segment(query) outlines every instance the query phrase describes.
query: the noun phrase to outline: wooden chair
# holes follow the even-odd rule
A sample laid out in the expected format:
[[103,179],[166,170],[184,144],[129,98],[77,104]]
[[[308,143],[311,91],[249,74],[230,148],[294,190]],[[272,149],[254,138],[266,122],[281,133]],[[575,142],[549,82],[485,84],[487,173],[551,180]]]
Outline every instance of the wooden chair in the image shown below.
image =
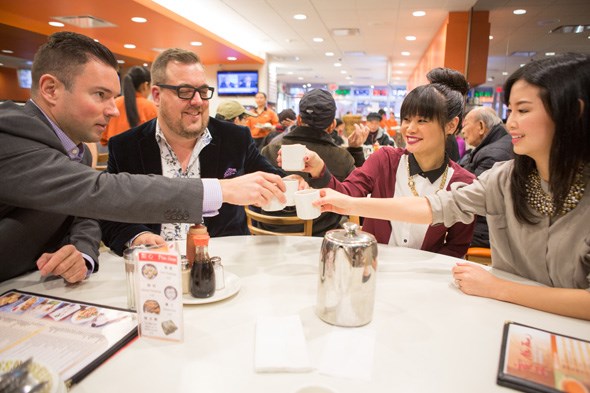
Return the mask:
[[465,255],[465,259],[474,262],[486,265],[491,265],[491,249],[482,247],[470,247]]
[[95,167],[95,169],[102,171],[106,170],[107,169],[108,157],[108,153],[98,153],[97,158],[97,163]]
[[[263,235],[286,236],[311,236],[313,228],[313,220],[303,220],[295,216],[291,217],[272,216],[252,211],[248,205],[244,207],[246,214],[248,227],[252,235]],[[271,225],[284,226],[303,225],[303,232],[279,232],[267,230],[256,227],[253,223],[253,221]]]

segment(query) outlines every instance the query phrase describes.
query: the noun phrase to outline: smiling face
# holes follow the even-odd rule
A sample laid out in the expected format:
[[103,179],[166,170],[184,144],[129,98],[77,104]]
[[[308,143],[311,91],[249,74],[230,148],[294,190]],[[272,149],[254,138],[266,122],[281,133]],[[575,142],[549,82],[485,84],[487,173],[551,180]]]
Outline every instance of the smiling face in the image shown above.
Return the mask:
[[111,117],[119,116],[119,112],[116,107],[114,99],[119,94],[120,88],[119,80],[116,70],[110,66],[95,60],[89,60],[74,79],[70,90],[66,89],[64,85],[54,77],[45,75],[41,77],[41,85],[44,90],[45,83],[52,83],[51,94],[52,104],[48,114],[52,119],[70,138],[74,143],[87,142],[91,143],[99,141]]
[[402,119],[402,123],[400,129],[403,136],[406,142],[406,149],[415,155],[419,162],[421,157],[425,157],[436,158],[436,161],[441,161],[444,156],[446,134],[442,129],[438,121],[420,116],[410,116]]
[[530,84],[523,80],[518,80],[512,87],[510,94],[509,103],[510,114],[506,124],[510,135],[511,135],[515,153],[521,155],[526,155],[534,159],[538,165],[541,163],[548,164],[551,147],[555,131],[555,126],[542,101],[540,94],[540,88]]
[[[156,106],[158,106],[158,120],[165,135],[172,133],[187,139],[195,139],[201,136],[208,125],[209,119],[209,101],[201,99],[197,92],[192,99],[188,100],[180,99],[175,90],[161,88],[157,86],[152,86],[152,93]],[[199,63],[185,64],[175,61],[170,61],[166,68],[166,81],[162,83],[175,86],[184,85],[196,87],[207,85],[203,67]]]

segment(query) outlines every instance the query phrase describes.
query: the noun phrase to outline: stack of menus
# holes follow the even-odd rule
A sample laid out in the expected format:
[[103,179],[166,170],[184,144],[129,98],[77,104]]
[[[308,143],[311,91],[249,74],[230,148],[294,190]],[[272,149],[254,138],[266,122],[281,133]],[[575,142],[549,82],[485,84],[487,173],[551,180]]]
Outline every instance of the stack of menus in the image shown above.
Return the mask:
[[137,316],[135,312],[86,303],[82,303],[30,293],[12,290],[0,295],[0,361],[26,359],[32,356],[35,361],[52,367],[69,387],[78,382],[137,335]]
[[590,392],[590,341],[574,338],[512,322],[505,323],[497,384],[525,392],[549,392],[586,393]]

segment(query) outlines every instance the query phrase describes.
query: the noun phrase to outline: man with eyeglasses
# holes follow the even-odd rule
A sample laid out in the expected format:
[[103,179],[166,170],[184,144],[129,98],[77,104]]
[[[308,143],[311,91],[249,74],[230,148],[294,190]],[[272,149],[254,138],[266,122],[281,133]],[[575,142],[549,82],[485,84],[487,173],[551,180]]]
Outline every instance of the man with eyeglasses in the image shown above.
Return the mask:
[[[107,48],[88,37],[73,32],[61,32],[51,35],[35,56],[32,68],[33,82],[30,99],[23,107],[9,101],[0,105],[0,282],[37,269],[45,276],[60,276],[70,283],[81,281],[98,268],[100,228],[96,218],[131,222],[200,222],[204,214],[215,215],[223,203],[264,205],[276,196],[284,202],[284,184],[279,176],[260,172],[229,179],[189,179],[171,179],[160,176],[147,176],[98,172],[90,167],[91,157],[83,142],[97,143],[110,118],[119,115],[114,99],[120,92],[117,60]],[[192,123],[201,123],[202,108],[187,111]],[[200,94],[210,95],[203,89]],[[175,90],[165,90],[175,95]]]
[[[230,179],[243,174],[261,171],[283,175],[282,170],[276,168],[260,155],[254,144],[248,128],[209,117],[209,102],[215,91],[207,83],[204,69],[196,53],[182,49],[174,48],[162,52],[155,60],[152,66],[152,95],[158,110],[158,117],[109,140],[109,151],[108,172],[115,173],[125,172],[136,174],[160,174],[172,178],[196,178],[200,177]],[[120,255],[127,246],[143,244],[158,244],[168,241],[185,239],[192,221],[161,224],[143,220],[135,224],[107,221],[101,221],[104,243]],[[249,235],[244,208],[224,203],[216,216],[204,217],[204,222],[211,236]]]

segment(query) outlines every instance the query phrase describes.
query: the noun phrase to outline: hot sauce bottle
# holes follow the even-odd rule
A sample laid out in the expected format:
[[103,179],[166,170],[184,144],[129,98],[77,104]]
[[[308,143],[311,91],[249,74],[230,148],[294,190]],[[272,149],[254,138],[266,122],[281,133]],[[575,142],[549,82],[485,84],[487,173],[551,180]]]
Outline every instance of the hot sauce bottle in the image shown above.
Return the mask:
[[194,259],[195,255],[194,250],[195,252],[195,247],[194,243],[193,238],[198,235],[208,235],[207,227],[202,224],[195,224],[190,227],[187,234],[186,243],[186,255],[190,266],[192,266]]
[[208,253],[208,247],[209,235],[196,235],[193,237],[194,241],[194,248],[195,252],[194,261],[191,269],[190,286],[190,291],[193,297],[198,298],[208,298],[214,295],[216,286],[214,266]]

